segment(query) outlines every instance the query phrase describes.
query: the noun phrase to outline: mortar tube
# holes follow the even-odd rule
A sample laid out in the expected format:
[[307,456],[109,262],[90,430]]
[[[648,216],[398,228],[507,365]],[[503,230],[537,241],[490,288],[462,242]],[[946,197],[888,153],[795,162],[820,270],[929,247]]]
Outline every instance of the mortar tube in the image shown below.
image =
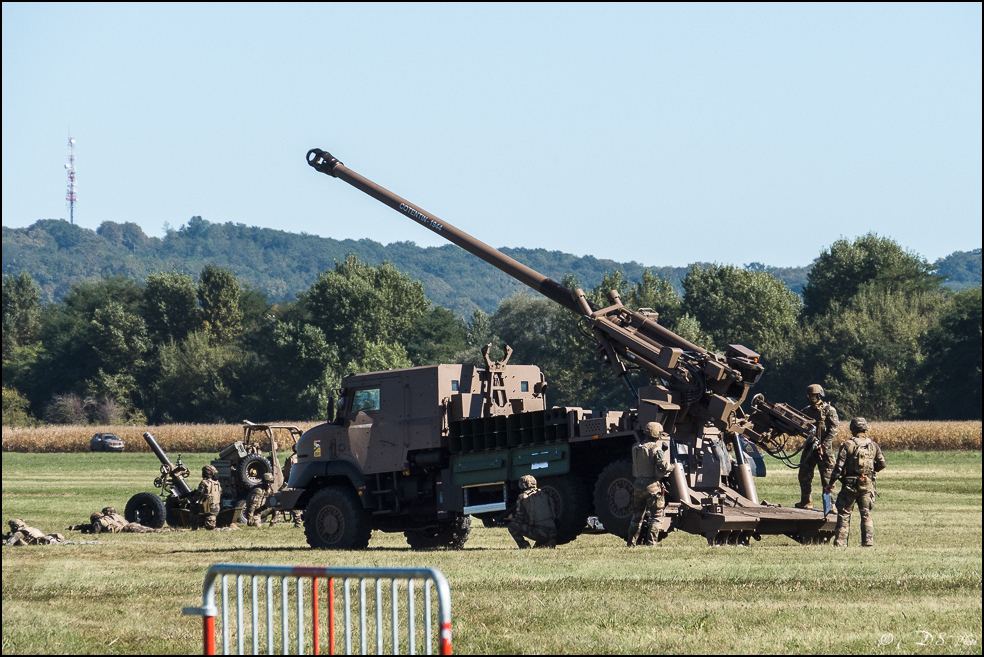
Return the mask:
[[[175,467],[155,438],[150,432],[144,432],[143,437],[162,464],[170,471]],[[188,495],[192,492],[189,486],[183,477],[172,477],[173,486],[180,491],[180,497],[184,497]]]

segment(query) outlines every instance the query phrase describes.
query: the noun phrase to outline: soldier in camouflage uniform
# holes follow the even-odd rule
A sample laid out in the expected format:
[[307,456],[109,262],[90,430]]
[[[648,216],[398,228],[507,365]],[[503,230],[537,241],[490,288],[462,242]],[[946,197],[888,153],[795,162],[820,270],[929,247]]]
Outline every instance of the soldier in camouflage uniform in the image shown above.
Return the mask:
[[627,541],[629,547],[635,546],[639,541],[644,519],[647,513],[651,514],[649,536],[644,538],[643,542],[651,545],[658,542],[659,520],[664,515],[665,505],[664,489],[662,481],[672,469],[667,453],[669,442],[662,440],[665,436],[662,425],[656,422],[649,422],[644,429],[641,439],[632,449],[632,466],[634,481],[632,500],[633,515],[630,520]]
[[[283,474],[283,489],[287,488],[291,471],[298,461],[296,443],[292,447],[293,454],[286,459],[282,470]],[[294,517],[294,527],[302,527],[303,519],[303,510],[296,509],[292,512]]]
[[850,428],[853,437],[841,446],[833,471],[830,484],[824,490],[829,494],[833,488],[833,482],[839,479],[843,484],[835,503],[838,515],[834,546],[847,547],[853,506],[857,504],[861,519],[862,546],[868,547],[873,545],[873,522],[871,516],[875,495],[875,474],[887,466],[880,446],[867,436],[868,425],[865,419],[860,417],[852,420]]
[[11,534],[5,538],[5,544],[9,546],[23,546],[57,544],[66,542],[63,536],[57,533],[45,535],[42,531],[36,528],[28,526],[23,519],[9,520],[9,526],[11,530]]
[[127,522],[123,516],[116,512],[115,507],[103,507],[102,512],[95,512],[90,515],[90,523],[70,526],[66,529],[95,534],[104,533],[160,533],[165,530],[148,527],[134,522]]
[[263,476],[263,484],[255,487],[251,490],[247,501],[247,505],[244,513],[248,526],[262,527],[263,523],[261,513],[265,508],[267,500],[273,493],[273,486],[274,478],[272,473],[265,473]]
[[218,475],[217,469],[211,465],[205,465],[202,470],[202,480],[195,494],[198,509],[193,509],[191,516],[193,531],[198,529],[199,511],[204,517],[204,528],[211,531],[216,528],[218,512],[221,506],[221,486],[217,479]]
[[526,538],[530,538],[536,541],[535,547],[556,547],[557,532],[555,523],[556,513],[555,504],[548,493],[537,488],[536,479],[530,475],[525,475],[519,479],[520,494],[517,500],[516,507],[507,529],[521,550],[531,547]]
[[813,508],[812,499],[812,484],[815,469],[819,469],[822,488],[826,488],[832,482],[830,477],[834,464],[833,441],[838,431],[839,421],[837,413],[832,405],[823,401],[824,393],[823,388],[816,383],[807,387],[807,396],[810,404],[799,412],[816,421],[816,444],[810,443],[805,446],[799,467],[798,476],[801,492],[801,500],[794,506],[798,508]]

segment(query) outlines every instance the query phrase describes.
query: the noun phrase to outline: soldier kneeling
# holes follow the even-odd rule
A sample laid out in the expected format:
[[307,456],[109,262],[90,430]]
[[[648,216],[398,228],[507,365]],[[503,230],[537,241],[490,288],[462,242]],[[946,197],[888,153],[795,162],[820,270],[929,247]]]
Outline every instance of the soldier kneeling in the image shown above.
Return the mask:
[[[248,526],[262,527],[263,525],[261,514],[266,506],[267,499],[274,493],[273,489],[274,477],[270,472],[263,475],[263,484],[255,487],[250,492],[244,514]],[[271,524],[275,524],[272,520]]]
[[192,511],[191,517],[192,531],[197,530],[199,526],[199,515],[204,516],[204,526],[206,530],[215,530],[217,523],[217,515],[221,507],[221,499],[222,489],[218,479],[218,470],[212,465],[207,465],[202,468],[202,480],[194,495],[195,506]]
[[555,523],[556,511],[554,502],[548,493],[537,488],[536,479],[530,475],[524,475],[519,481],[520,493],[508,529],[520,549],[530,548],[530,543],[524,539],[530,538],[536,541],[536,547],[556,547],[557,532]]

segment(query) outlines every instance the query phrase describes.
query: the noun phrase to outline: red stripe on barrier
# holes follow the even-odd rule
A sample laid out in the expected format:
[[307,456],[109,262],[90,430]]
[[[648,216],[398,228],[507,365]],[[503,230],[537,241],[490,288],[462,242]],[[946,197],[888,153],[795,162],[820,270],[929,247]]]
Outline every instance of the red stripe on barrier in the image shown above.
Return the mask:
[[318,586],[318,577],[312,577],[312,614],[313,628],[312,632],[313,636],[313,654],[316,655],[320,654],[319,649],[319,609]]
[[203,616],[203,655],[215,655],[214,616]]
[[329,626],[329,655],[335,655],[335,618],[334,613],[335,611],[333,578],[329,578],[328,583]]
[[452,655],[452,639],[451,624],[450,622],[442,623],[440,636],[439,655]]

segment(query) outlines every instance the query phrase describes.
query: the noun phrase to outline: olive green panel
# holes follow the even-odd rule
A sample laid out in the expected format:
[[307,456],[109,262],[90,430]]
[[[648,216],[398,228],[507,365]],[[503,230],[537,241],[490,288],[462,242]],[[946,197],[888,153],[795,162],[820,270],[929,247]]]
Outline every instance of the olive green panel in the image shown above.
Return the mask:
[[451,457],[451,484],[455,486],[466,486],[507,481],[509,477],[509,450],[498,450],[478,453],[455,455]]
[[515,480],[525,475],[531,475],[535,477],[567,474],[570,468],[570,461],[569,446],[565,444],[556,444],[521,448],[513,450],[511,456],[511,466],[510,479]]

